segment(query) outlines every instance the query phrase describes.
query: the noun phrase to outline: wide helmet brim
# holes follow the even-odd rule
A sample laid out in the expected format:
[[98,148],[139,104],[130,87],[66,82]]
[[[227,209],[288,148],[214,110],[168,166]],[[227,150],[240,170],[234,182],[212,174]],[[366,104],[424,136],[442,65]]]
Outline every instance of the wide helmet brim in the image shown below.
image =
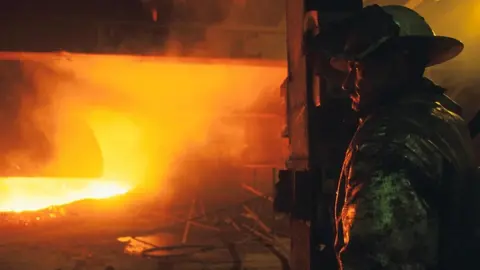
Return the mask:
[[[460,41],[454,38],[442,36],[401,36],[392,38],[388,43],[396,44],[396,48],[405,48],[405,50],[414,50],[420,48],[424,48],[424,52],[427,56],[428,62],[427,67],[438,65],[448,61],[458,56],[464,50],[464,44]],[[355,55],[339,55],[331,58],[330,63],[333,68],[342,71],[348,71],[348,62],[356,60]]]

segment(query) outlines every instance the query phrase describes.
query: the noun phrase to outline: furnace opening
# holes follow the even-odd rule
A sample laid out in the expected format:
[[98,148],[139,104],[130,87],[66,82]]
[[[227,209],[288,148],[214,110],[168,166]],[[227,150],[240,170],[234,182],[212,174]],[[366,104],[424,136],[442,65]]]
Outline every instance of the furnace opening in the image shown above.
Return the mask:
[[[5,138],[3,146],[12,146],[8,156],[18,172],[4,171],[5,177],[1,179],[2,191],[0,211],[36,210],[84,199],[104,198],[137,190],[148,191],[148,196],[161,197],[164,202],[201,188],[207,189],[225,197],[219,190],[228,186],[238,188],[243,165],[261,163],[281,167],[286,151],[284,143],[280,136],[284,121],[279,87],[286,74],[284,63],[253,64],[224,60],[179,59],[163,57],[76,55],[57,57],[53,55],[22,54],[23,60],[4,62],[18,67],[17,84],[8,79],[12,86],[5,87],[18,97],[17,116],[12,123],[22,123],[15,131],[25,137],[25,148],[28,142],[44,156],[33,160],[28,158],[33,155],[13,145]],[[31,129],[37,131],[39,135],[32,135]]]

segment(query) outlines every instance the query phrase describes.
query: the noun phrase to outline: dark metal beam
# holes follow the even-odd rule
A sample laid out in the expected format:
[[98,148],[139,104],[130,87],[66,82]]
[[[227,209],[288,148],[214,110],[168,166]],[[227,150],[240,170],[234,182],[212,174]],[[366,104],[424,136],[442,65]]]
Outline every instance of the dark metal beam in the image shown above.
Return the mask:
[[[327,24],[331,21],[339,20],[347,14],[362,9],[362,0],[287,0],[287,48],[289,76],[287,86],[287,110],[288,128],[291,150],[291,155],[288,163],[293,185],[293,209],[306,209],[311,212],[308,216],[292,213],[291,227],[292,233],[291,266],[293,270],[336,270],[336,263],[333,248],[333,226],[330,209],[333,205],[332,193],[327,199],[324,192],[324,186],[327,180],[329,170],[335,170],[335,164],[323,162],[337,153],[330,153],[322,130],[337,129],[341,122],[331,121],[324,121],[329,117],[342,114],[339,108],[334,106],[325,100],[315,100],[315,88],[320,91],[319,98],[325,97],[328,82],[323,79],[315,77],[313,71],[313,64],[310,58],[305,55],[304,47],[306,34],[304,29],[305,15],[310,11],[317,11],[321,32],[323,24]],[[299,207],[300,201],[305,205]]]

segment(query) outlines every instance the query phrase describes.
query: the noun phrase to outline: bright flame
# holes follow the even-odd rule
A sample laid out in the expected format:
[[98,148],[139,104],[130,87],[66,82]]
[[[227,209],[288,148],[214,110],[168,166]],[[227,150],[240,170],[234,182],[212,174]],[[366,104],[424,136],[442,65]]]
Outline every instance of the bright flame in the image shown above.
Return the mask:
[[3,195],[0,201],[0,211],[6,212],[15,211],[13,212],[40,210],[53,205],[61,205],[84,199],[102,199],[126,193],[130,188],[117,181],[110,181],[102,179],[97,180],[87,179],[38,178],[22,178],[16,177],[12,178],[3,179],[1,183],[3,187],[7,189],[8,193]]
[[[161,57],[78,55],[69,55],[68,59],[51,54],[20,54],[11,55],[1,54],[0,59],[11,58],[37,61],[57,72],[71,74],[65,77],[41,74],[35,77],[36,84],[43,94],[52,96],[57,132],[49,138],[57,145],[56,156],[43,170],[48,173],[61,171],[63,175],[68,174],[73,177],[51,178],[40,177],[22,178],[7,178],[0,182],[0,211],[16,211],[41,209],[53,205],[63,204],[87,198],[104,198],[123,193],[139,185],[150,186],[152,192],[169,190],[166,180],[171,170],[182,166],[181,156],[192,147],[206,145],[211,131],[223,127],[219,121],[222,115],[227,115],[252,105],[263,93],[272,93],[280,99],[279,87],[286,75],[286,67],[284,62],[264,63],[250,63],[218,60],[176,59]],[[74,175],[82,171],[94,171],[99,162],[103,162],[103,177],[96,179],[80,179]],[[243,135],[227,135],[229,152],[240,153],[231,149],[242,149],[245,144]],[[101,151],[90,141],[83,140],[88,128],[92,130]],[[78,119],[87,123],[87,127],[81,128],[75,125]]]

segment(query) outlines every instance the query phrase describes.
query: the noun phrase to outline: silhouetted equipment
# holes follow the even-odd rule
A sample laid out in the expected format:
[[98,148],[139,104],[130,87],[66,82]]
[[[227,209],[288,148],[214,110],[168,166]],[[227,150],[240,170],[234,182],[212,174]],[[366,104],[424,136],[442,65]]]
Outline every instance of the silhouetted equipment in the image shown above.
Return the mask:
[[333,248],[333,205],[335,193],[335,183],[342,165],[344,152],[356,126],[356,117],[350,107],[350,102],[344,98],[331,95],[335,82],[328,79],[327,74],[314,75],[313,66],[316,57],[305,50],[307,44],[313,40],[310,35],[318,29],[304,29],[305,16],[312,11],[317,11],[320,34],[331,23],[337,21],[362,8],[362,0],[329,0],[305,1],[287,0],[287,43],[289,74],[287,85],[287,102],[288,135],[290,142],[291,156],[287,162],[288,170],[280,173],[279,181],[276,186],[276,210],[291,214],[292,246],[290,263],[293,270],[318,269],[338,269]]

